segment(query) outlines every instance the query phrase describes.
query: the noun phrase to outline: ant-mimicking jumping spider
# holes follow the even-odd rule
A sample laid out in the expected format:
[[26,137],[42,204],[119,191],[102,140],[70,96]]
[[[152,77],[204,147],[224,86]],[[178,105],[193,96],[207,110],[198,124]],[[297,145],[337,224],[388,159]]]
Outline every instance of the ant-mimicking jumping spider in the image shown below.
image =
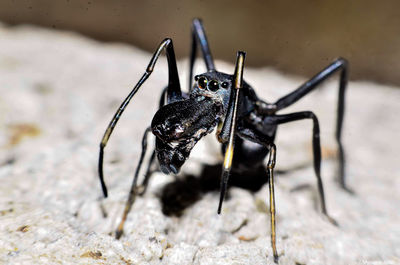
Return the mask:
[[[125,221],[136,196],[144,193],[151,175],[150,168],[157,156],[160,170],[166,174],[177,174],[189,156],[192,149],[201,138],[216,129],[217,138],[222,145],[224,158],[218,214],[220,214],[228,183],[230,173],[241,168],[251,169],[262,164],[266,156],[269,156],[266,170],[269,186],[270,197],[271,241],[275,263],[279,260],[276,245],[275,218],[274,171],[276,156],[276,148],[274,141],[278,125],[298,120],[311,119],[313,123],[312,142],[314,158],[314,169],[317,180],[322,212],[331,222],[336,223],[328,214],[325,203],[323,184],[320,171],[321,155],[319,122],[315,114],[309,110],[287,114],[276,114],[281,110],[291,105],[310,92],[330,76],[340,70],[339,91],[336,130],[336,139],[338,144],[339,182],[345,190],[345,162],[344,151],[341,140],[341,135],[344,113],[348,68],[346,59],[339,58],[294,91],[273,103],[269,103],[258,98],[252,87],[243,80],[245,53],[238,51],[234,74],[230,75],[216,70],[202,23],[199,19],[194,19],[192,30],[192,42],[189,77],[189,93],[181,91],[175,55],[172,40],[168,38],[161,42],[153,56],[144,74],[116,112],[108,127],[100,143],[99,165],[99,175],[104,195],[107,198],[107,191],[103,175],[103,163],[104,149],[121,115],[134,95],[151,74],[162,51],[166,50],[169,74],[168,86],[161,93],[160,107],[154,116],[150,127],[145,130],[142,143],[142,151],[121,222],[116,231],[117,239],[122,235]],[[147,148],[147,136],[150,131],[155,135],[155,144],[142,185],[137,185],[138,176]],[[194,76],[195,83],[192,87],[193,68],[199,43],[208,72]]]

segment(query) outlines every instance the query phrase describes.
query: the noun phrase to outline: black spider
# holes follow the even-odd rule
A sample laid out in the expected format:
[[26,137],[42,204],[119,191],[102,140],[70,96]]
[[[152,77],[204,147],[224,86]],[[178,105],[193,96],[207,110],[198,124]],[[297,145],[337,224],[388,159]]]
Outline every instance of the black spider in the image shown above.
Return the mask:
[[[314,166],[321,202],[322,212],[332,223],[336,222],[328,215],[325,203],[324,192],[320,171],[321,157],[319,122],[315,114],[309,110],[287,114],[277,114],[277,112],[291,105],[310,92],[331,75],[340,70],[340,76],[336,131],[336,138],[339,148],[339,182],[345,190],[345,160],[341,137],[345,102],[344,98],[347,81],[347,60],[340,58],[336,60],[308,81],[291,93],[281,98],[273,104],[258,98],[252,87],[243,80],[245,53],[238,51],[235,71],[233,75],[220,72],[216,70],[202,23],[199,19],[194,19],[192,31],[192,43],[189,78],[189,92],[185,93],[181,91],[172,40],[168,38],[161,42],[149,63],[145,73],[121,105],[108,126],[100,144],[99,175],[104,194],[107,198],[107,191],[103,176],[103,159],[104,149],[116,124],[129,102],[153,71],[155,64],[162,51],[166,51],[169,73],[168,85],[161,94],[160,107],[154,116],[150,127],[145,130],[142,145],[142,151],[122,220],[115,234],[118,239],[122,234],[125,221],[136,196],[144,193],[151,175],[150,167],[157,156],[161,172],[177,174],[188,157],[195,144],[204,136],[217,128],[216,133],[225,156],[221,181],[221,189],[218,213],[220,213],[228,182],[230,172],[235,173],[259,167],[268,154],[267,173],[270,195],[271,231],[271,241],[275,262],[279,261],[275,241],[275,209],[273,169],[275,165],[276,149],[274,141],[278,124],[311,118],[313,124],[312,141],[314,157]],[[142,185],[137,185],[138,174],[144,158],[147,147],[147,136],[150,131],[155,135],[155,144]],[[199,43],[208,72],[195,76],[195,82],[192,87],[193,67]]]

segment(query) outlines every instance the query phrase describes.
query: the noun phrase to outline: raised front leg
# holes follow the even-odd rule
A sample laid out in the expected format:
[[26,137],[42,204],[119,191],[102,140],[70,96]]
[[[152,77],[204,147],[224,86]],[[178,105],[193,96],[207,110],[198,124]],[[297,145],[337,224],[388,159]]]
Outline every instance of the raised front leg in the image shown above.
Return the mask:
[[[153,148],[151,156],[148,162],[147,167],[142,184],[138,186],[137,183],[139,175],[143,162],[147,149],[147,141],[148,135],[151,131],[151,127],[148,127],[145,131],[142,140],[142,150],[139,161],[136,168],[135,173],[129,194],[128,199],[125,204],[123,215],[119,225],[116,231],[116,239],[118,239],[122,236],[125,222],[135,200],[137,195],[143,195],[147,188],[152,173],[151,170],[156,154],[155,148]],[[164,105],[166,100],[168,101],[168,94],[169,90],[167,86],[162,92],[159,103],[160,109]],[[185,96],[183,92],[182,91],[182,96]]]
[[[169,103],[181,100],[182,96],[177,68],[175,55],[171,39],[166,39],[161,42],[150,61],[148,66],[144,74],[127,97],[122,103],[108,126],[100,144],[99,163],[98,162],[99,177],[104,195],[106,198],[108,194],[103,175],[103,167],[104,149],[120,117],[130,101],[153,71],[156,63],[162,51],[166,50],[169,72],[168,86],[162,92],[160,101],[160,105],[163,105],[165,100]],[[147,138],[148,134],[151,130],[149,126],[146,130],[143,136],[142,145],[142,152],[137,166],[127,202],[126,202],[122,219],[116,231],[116,239],[120,238],[123,232],[124,225],[130,210],[137,196],[141,191],[138,190],[137,181],[140,170],[147,148]],[[150,159],[144,182],[142,184],[147,185],[149,178],[150,168],[154,158],[154,150]]]
[[291,93],[281,98],[276,102],[274,103],[277,111],[289,106],[294,103],[313,90],[320,84],[335,73],[340,70],[339,90],[337,114],[336,129],[335,137],[337,141],[338,147],[338,151],[339,173],[338,180],[343,189],[347,191],[352,192],[346,185],[345,180],[345,153],[341,138],[342,133],[342,129],[345,107],[345,92],[347,84],[348,78],[348,63],[344,58],[339,58],[320,72]]
[[126,98],[122,103],[109,124],[100,143],[100,147],[98,167],[99,177],[104,196],[107,197],[108,195],[107,189],[104,181],[103,166],[104,149],[107,144],[110,137],[120,117],[132,98],[137,92],[142,85],[152,73],[155,65],[161,53],[164,49],[166,50],[167,60],[168,60],[169,76],[167,91],[167,98],[168,102],[173,102],[182,99],[182,96],[179,79],[177,68],[175,55],[173,47],[172,40],[168,38],[161,42],[153,56],[145,72],[141,78]]
[[241,90],[243,82],[243,73],[245,56],[244,52],[239,51],[237,54],[237,58],[234,76],[235,77],[233,86],[231,92],[230,98],[229,109],[223,124],[222,132],[227,132],[226,137],[221,138],[227,140],[222,141],[227,144],[225,152],[223,167],[223,171],[221,179],[221,184],[220,199],[218,207],[218,214],[221,214],[222,205],[225,195],[228,184],[229,176],[232,166],[232,162],[234,151],[234,141],[236,136],[237,116],[239,101],[239,94]]

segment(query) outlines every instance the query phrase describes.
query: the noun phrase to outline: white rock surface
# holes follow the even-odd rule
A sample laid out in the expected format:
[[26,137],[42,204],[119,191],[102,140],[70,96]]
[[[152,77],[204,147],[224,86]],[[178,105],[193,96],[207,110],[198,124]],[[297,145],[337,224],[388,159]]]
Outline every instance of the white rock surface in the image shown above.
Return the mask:
[[[167,72],[165,58],[160,59],[153,74],[137,95],[121,119],[106,149],[105,170],[110,196],[103,200],[97,176],[98,145],[105,129],[119,104],[142,74],[152,55],[125,45],[99,43],[68,32],[51,31],[27,26],[11,28],[0,26],[0,264],[260,264],[273,263],[270,244],[269,215],[263,209],[268,206],[268,190],[266,186],[256,193],[236,188],[231,189],[230,199],[225,202],[222,216],[217,215],[218,192],[211,192],[186,210],[181,217],[167,217],[162,214],[160,201],[157,195],[162,187],[175,178],[155,173],[145,197],[138,198],[127,221],[124,236],[118,241],[111,235],[119,222],[139,153],[142,133],[155,111],[161,89],[166,84]],[[339,223],[339,227],[332,226],[319,212],[311,157],[311,123],[306,121],[281,126],[277,138],[277,169],[292,169],[288,175],[277,175],[276,186],[277,214],[277,244],[281,264],[400,264],[400,204],[399,137],[400,89],[366,82],[351,82],[348,89],[346,115],[343,135],[348,159],[348,184],[357,192],[354,197],[340,189],[335,181],[336,164],[334,159],[325,159],[322,164],[328,210]],[[337,91],[337,80],[333,79],[321,89],[311,94],[285,112],[297,110],[314,110],[320,118],[324,153],[329,155],[335,150],[334,127]],[[255,69],[245,68],[245,78],[263,99],[272,101],[296,88],[306,79],[284,75],[268,68]],[[212,143],[215,137],[211,136],[196,148],[184,172],[198,172],[200,162],[214,162],[221,158],[218,146]],[[181,83],[186,85],[187,61],[178,64],[181,75]],[[233,72],[233,65],[217,61],[218,70]],[[290,190],[307,183],[313,188],[295,192]],[[303,169],[293,170],[296,165],[305,165]]]

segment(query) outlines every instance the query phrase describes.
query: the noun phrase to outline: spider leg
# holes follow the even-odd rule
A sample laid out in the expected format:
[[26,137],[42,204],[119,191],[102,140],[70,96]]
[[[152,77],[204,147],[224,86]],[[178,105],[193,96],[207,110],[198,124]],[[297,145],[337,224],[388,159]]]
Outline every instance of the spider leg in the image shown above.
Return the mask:
[[[125,204],[123,215],[119,225],[116,231],[116,239],[118,239],[122,236],[123,232],[124,224],[135,200],[137,195],[143,195],[147,189],[148,184],[152,174],[151,168],[154,161],[156,155],[155,148],[153,148],[151,156],[149,160],[144,178],[141,185],[137,185],[138,176],[144,159],[147,148],[147,138],[148,134],[151,130],[151,127],[148,127],[145,131],[142,140],[142,150],[141,154],[135,173],[134,177],[129,194],[128,199]],[[164,105],[166,100],[168,101],[168,86],[162,91],[159,103],[160,109]],[[181,96],[186,97],[185,93],[183,91]]]
[[267,172],[269,185],[270,201],[270,212],[271,234],[271,243],[273,251],[274,258],[274,262],[278,264],[278,255],[276,247],[276,221],[275,217],[276,213],[275,206],[274,180],[274,175],[273,173],[276,161],[276,148],[275,144],[271,143],[269,145],[269,155],[267,167]]
[[201,20],[195,17],[192,24],[192,43],[190,56],[189,73],[189,92],[192,86],[193,68],[196,57],[197,49],[197,44],[199,43],[201,48],[202,54],[206,65],[207,71],[215,70],[215,67],[213,58],[209,47],[208,42],[203,25]]
[[[152,172],[151,168],[155,159],[156,155],[156,152],[154,147],[152,153],[152,154],[147,165],[147,169],[143,180],[139,190],[138,191],[138,195],[143,195],[147,189],[147,186],[151,176],[153,172],[158,171],[160,170],[153,170]],[[166,97],[166,96],[168,92],[168,87],[164,88],[160,98],[159,105],[160,108],[165,105]],[[182,91],[182,98],[189,98],[189,95],[186,93]]]
[[152,73],[155,65],[162,51],[165,49],[167,57],[169,72],[169,78],[168,83],[167,94],[168,102],[173,102],[181,99],[182,96],[174,51],[172,41],[171,39],[167,38],[161,42],[156,51],[153,55],[145,72],[138,82],[126,98],[122,103],[117,111],[114,115],[105,132],[100,144],[100,148],[99,157],[98,167],[99,177],[104,196],[107,197],[108,194],[106,186],[104,181],[103,166],[104,149],[120,117],[132,98],[136,93],[142,85]]
[[[269,155],[267,167],[267,174],[269,178],[270,205],[271,223],[271,242],[275,263],[278,263],[278,256],[276,248],[276,230],[275,217],[276,213],[275,206],[274,179],[273,171],[276,160],[276,148],[274,144],[270,142],[272,139],[257,130],[250,124],[242,124],[238,127],[238,131],[237,135],[244,139],[257,143],[266,147],[269,149]],[[300,112],[282,115],[276,115],[266,116],[263,121],[265,127],[272,126],[293,121],[305,119],[312,119],[313,123],[313,143],[314,165],[314,169],[317,179],[318,190],[321,200],[321,210],[331,223],[337,225],[336,221],[328,215],[326,207],[323,185],[320,171],[321,159],[321,153],[319,133],[319,123],[317,118],[312,112],[304,111]]]
[[228,183],[230,171],[231,171],[233,155],[234,151],[234,140],[236,133],[237,113],[239,102],[239,95],[242,87],[243,81],[243,72],[245,56],[245,53],[239,51],[237,54],[237,59],[236,63],[235,72],[234,86],[231,92],[230,100],[229,109],[224,122],[223,128],[229,128],[229,136],[225,153],[223,167],[223,171],[221,179],[221,184],[220,199],[218,209],[218,214],[221,214],[222,205],[225,195]]
[[156,156],[156,153],[154,148],[151,156],[149,160],[146,172],[144,176],[144,178],[141,185],[140,184],[140,189],[138,193],[139,195],[143,195],[146,192],[149,181],[151,176],[154,171],[151,170],[151,167],[153,163]]
[[338,106],[337,111],[336,129],[335,136],[338,145],[338,149],[339,173],[338,180],[342,188],[351,193],[354,193],[346,186],[345,177],[345,153],[344,148],[342,144],[341,138],[343,121],[345,108],[345,92],[348,80],[348,63],[344,58],[339,58],[320,72],[313,77],[291,93],[279,99],[274,105],[276,106],[276,110],[280,110],[294,103],[304,96],[310,92],[329,77],[341,69],[339,84]]
[[276,212],[275,203],[274,180],[274,169],[276,162],[276,147],[274,143],[270,142],[271,140],[269,137],[264,135],[256,130],[250,126],[244,126],[246,127],[239,126],[237,135],[244,139],[257,143],[269,149],[269,154],[267,166],[267,173],[269,186],[270,214],[271,236],[271,244],[275,263],[278,263],[278,255],[276,245]]
[[313,122],[313,128],[312,139],[314,162],[314,169],[317,180],[318,189],[320,197],[321,203],[321,209],[323,214],[327,217],[329,221],[335,225],[337,225],[336,221],[330,217],[327,211],[325,200],[324,190],[321,175],[321,155],[320,136],[320,132],[318,119],[314,113],[310,111],[303,111],[301,112],[297,112],[288,114],[269,116],[267,120],[275,124],[281,124],[294,121],[306,119],[311,119]]
[[124,225],[131,208],[136,198],[136,196],[139,192],[137,184],[138,177],[140,170],[142,164],[144,159],[147,148],[147,137],[149,132],[151,132],[151,128],[149,126],[145,131],[143,136],[142,143],[142,150],[138,164],[136,168],[135,174],[134,177],[129,194],[129,196],[124,209],[123,216],[118,227],[116,231],[116,239],[118,239],[122,236],[123,230]]

